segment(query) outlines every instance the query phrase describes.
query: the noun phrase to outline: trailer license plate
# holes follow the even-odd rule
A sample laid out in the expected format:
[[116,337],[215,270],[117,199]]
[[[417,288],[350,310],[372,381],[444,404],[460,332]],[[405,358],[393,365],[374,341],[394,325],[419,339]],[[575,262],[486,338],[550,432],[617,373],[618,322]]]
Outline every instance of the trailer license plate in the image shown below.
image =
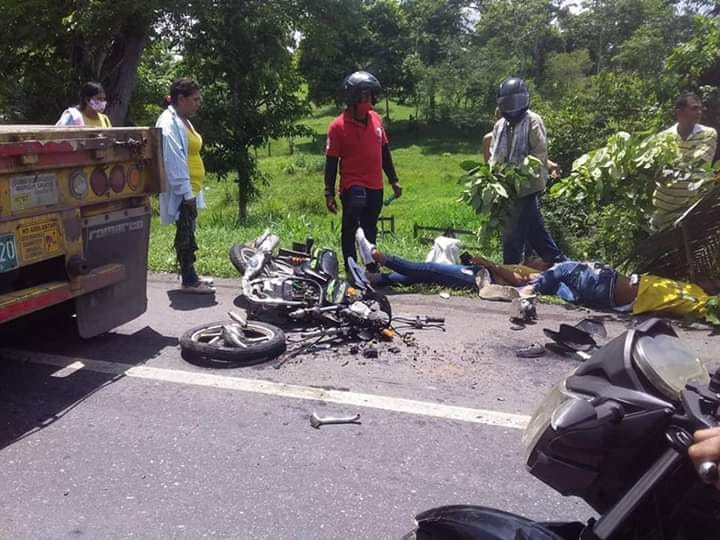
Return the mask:
[[17,252],[16,248],[15,237],[12,233],[8,235],[0,235],[0,273],[12,270],[18,267],[17,258]]

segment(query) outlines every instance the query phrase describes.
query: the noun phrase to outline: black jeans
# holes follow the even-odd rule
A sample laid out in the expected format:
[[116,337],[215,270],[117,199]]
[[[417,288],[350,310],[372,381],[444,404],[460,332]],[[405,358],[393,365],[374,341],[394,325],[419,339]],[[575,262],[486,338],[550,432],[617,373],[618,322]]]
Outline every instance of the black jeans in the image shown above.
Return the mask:
[[193,285],[199,281],[199,277],[195,270],[194,265],[196,259],[195,253],[198,249],[195,237],[195,233],[197,214],[197,208],[193,205],[189,205],[185,203],[181,203],[180,208],[180,214],[176,224],[176,233],[174,243],[179,267],[182,278],[182,285]]
[[359,225],[363,228],[366,237],[371,243],[376,243],[377,237],[377,222],[383,206],[383,190],[368,189],[360,186],[352,186],[341,193],[341,200],[343,205],[341,238],[342,248],[346,271],[348,271],[347,260],[350,256],[357,261],[355,242],[355,233]]

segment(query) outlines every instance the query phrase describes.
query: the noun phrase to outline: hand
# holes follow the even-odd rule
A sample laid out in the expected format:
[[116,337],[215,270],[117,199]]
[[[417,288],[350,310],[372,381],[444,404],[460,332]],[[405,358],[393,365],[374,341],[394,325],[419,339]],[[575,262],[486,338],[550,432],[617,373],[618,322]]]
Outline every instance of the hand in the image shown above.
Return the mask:
[[[707,461],[720,461],[720,428],[714,428],[697,431],[694,435],[694,444],[689,449],[688,453],[690,458],[696,466]],[[715,486],[720,490],[720,481],[718,481]]]
[[191,197],[193,198],[183,200],[183,204],[188,207],[191,208],[195,209],[197,204],[196,199],[195,197]]
[[391,184],[395,197],[396,198],[400,198],[402,194],[402,188],[398,181],[396,182]]
[[326,206],[328,210],[329,211],[334,214],[337,214],[337,204],[334,195],[327,195],[326,198]]
[[562,171],[558,164],[548,158],[547,162],[548,166],[548,172],[550,177],[554,179],[560,178]]

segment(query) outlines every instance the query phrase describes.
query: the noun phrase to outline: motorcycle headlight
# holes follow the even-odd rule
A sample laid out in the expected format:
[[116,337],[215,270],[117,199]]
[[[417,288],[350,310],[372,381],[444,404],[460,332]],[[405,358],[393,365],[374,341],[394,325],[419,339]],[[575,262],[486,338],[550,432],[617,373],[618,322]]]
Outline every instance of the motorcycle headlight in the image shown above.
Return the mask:
[[657,335],[644,335],[637,339],[633,351],[633,357],[635,364],[640,371],[653,386],[657,390],[667,398],[677,402],[680,398],[680,393],[688,383],[708,384],[710,379],[708,372],[701,360],[694,355],[679,338],[665,334]]
[[525,449],[525,462],[539,440],[548,428],[554,428],[554,423],[557,417],[570,405],[577,399],[588,400],[589,398],[573,393],[566,388],[565,379],[553,388],[545,397],[532,417],[522,436],[522,443]]

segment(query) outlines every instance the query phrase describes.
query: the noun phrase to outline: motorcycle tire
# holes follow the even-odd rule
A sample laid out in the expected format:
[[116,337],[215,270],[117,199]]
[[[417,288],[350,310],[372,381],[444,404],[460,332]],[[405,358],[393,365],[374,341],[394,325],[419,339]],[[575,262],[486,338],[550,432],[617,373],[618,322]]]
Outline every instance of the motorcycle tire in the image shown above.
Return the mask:
[[229,257],[233,265],[241,275],[244,275],[249,259],[258,251],[254,248],[243,244],[234,244],[229,251]]
[[[201,325],[188,330],[179,338],[180,346],[184,354],[197,358],[209,359],[235,365],[251,365],[266,361],[282,354],[286,348],[286,338],[284,332],[276,326],[255,321],[248,321],[243,331],[252,341],[248,342],[245,347],[240,347],[227,342],[221,337],[223,326],[236,324],[231,321],[222,321]],[[218,338],[217,343],[210,343],[210,341]]]

